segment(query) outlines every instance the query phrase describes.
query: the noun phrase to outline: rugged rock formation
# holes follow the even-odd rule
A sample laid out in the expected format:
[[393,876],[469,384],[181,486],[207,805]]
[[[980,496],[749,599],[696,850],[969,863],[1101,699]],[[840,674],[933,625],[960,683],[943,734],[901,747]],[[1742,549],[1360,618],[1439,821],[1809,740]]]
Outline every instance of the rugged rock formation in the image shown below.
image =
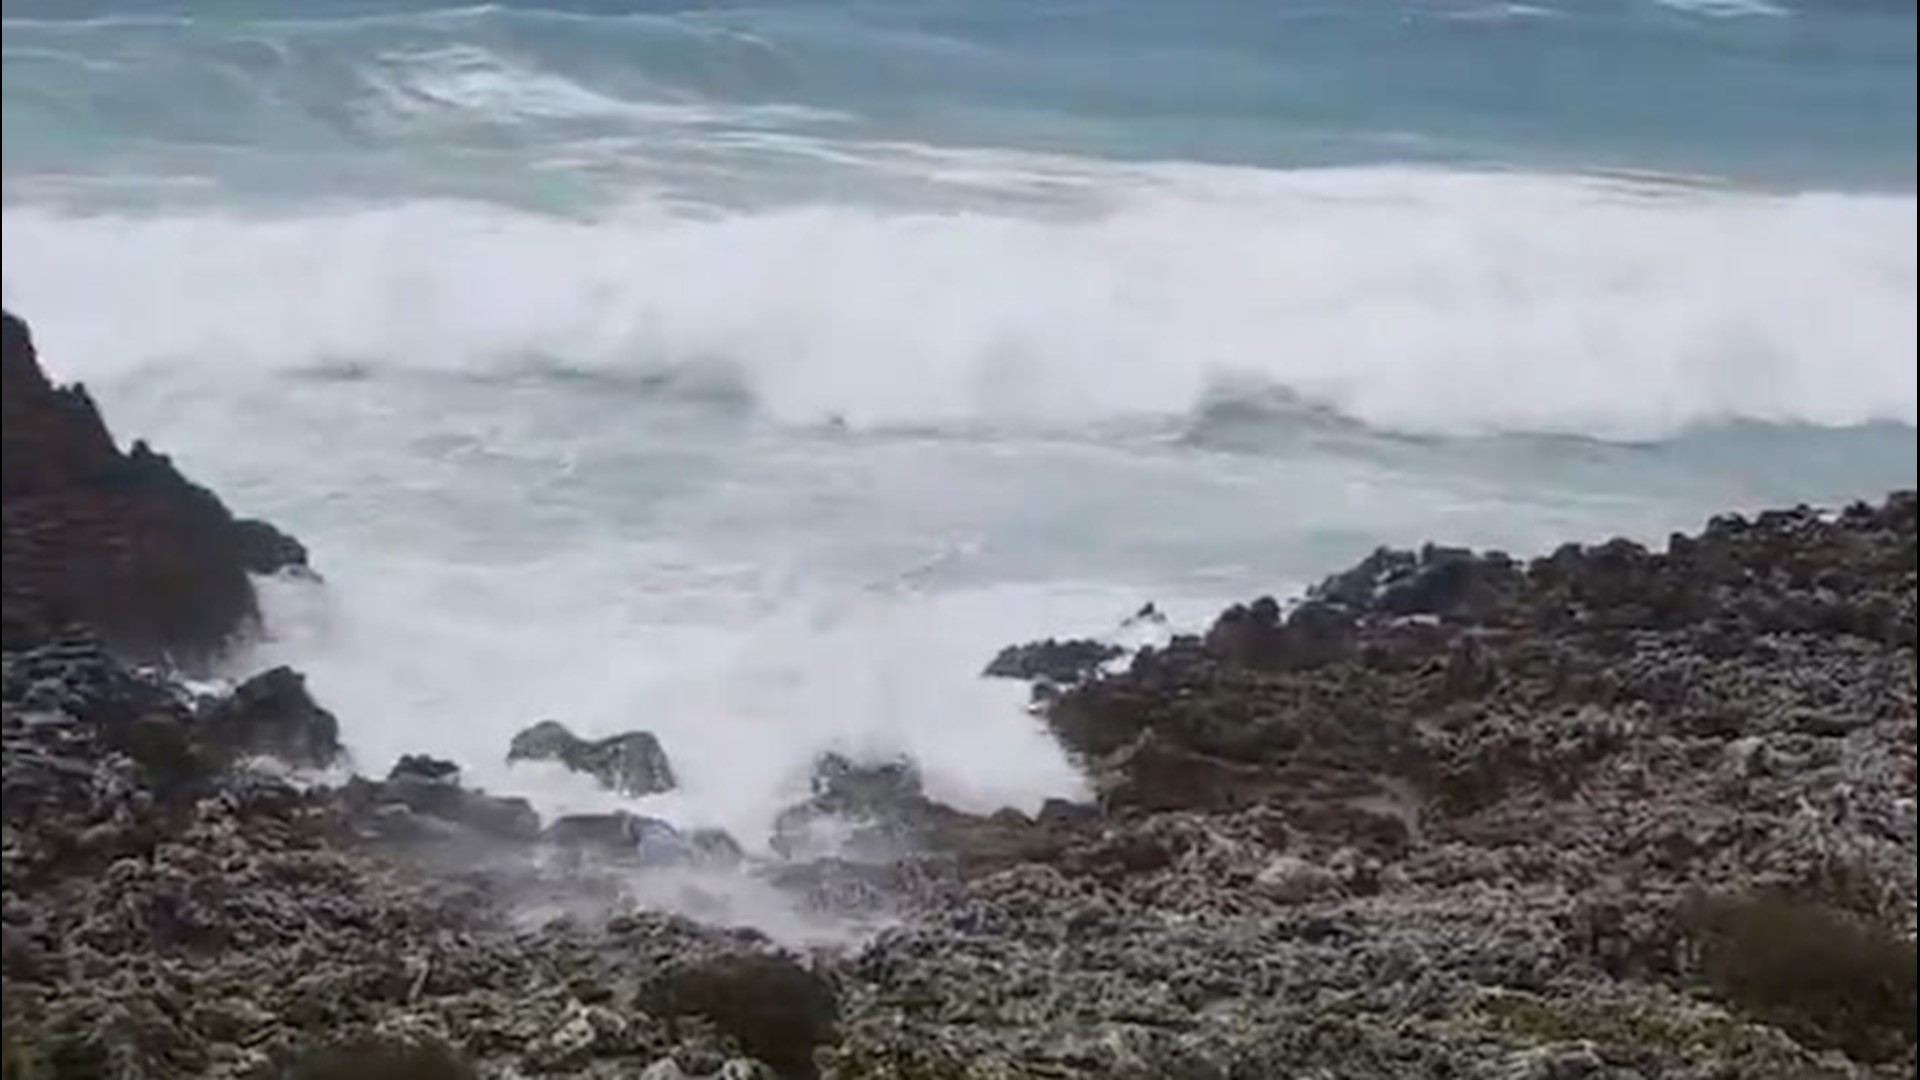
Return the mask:
[[673,790],[677,783],[668,759],[657,738],[648,732],[629,732],[597,740],[584,740],[558,722],[546,719],[513,736],[507,757],[508,762],[527,760],[558,762],[573,771],[592,777],[609,790],[633,797]]
[[[286,702],[278,694],[240,693],[207,705],[189,700],[157,673],[136,670],[83,641],[6,655],[0,685],[4,690],[4,865],[0,867],[7,1080],[165,1080],[177,1077],[472,1077],[534,1074],[613,1078],[636,1076],[677,1047],[698,1058],[756,1054],[785,1077],[811,1077],[813,1047],[833,1039],[834,993],[812,970],[758,938],[597,901],[590,924],[565,919],[522,930],[516,901],[532,888],[539,821],[524,804],[464,790],[446,763],[409,758],[385,781],[303,790],[246,764],[253,755],[306,755],[313,741],[288,738]],[[391,817],[398,806],[419,828],[401,838]],[[409,844],[365,843],[369,820],[387,828],[377,839]]]
[[215,495],[185,479],[168,459],[139,442],[121,453],[84,388],[56,388],[42,371],[26,325],[10,313],[0,318],[0,411],[5,414],[0,486],[5,508],[0,526],[4,647],[17,651],[45,643],[82,626],[120,649],[192,663],[209,658],[249,626],[257,613],[249,574],[306,566],[306,552],[297,542],[262,522],[236,521]]
[[1038,642],[1007,646],[989,662],[984,671],[985,676],[1067,685],[1080,682],[1096,673],[1102,665],[1122,655],[1123,649],[1105,642],[1080,639],[1048,639]]
[[1632,1077],[1834,1078],[1911,1075],[1915,1052],[1915,499],[1909,492],[1832,516],[1803,509],[1721,520],[1655,554],[1625,542],[1566,549],[1532,563],[1442,549],[1374,556],[1289,611],[1269,599],[1226,611],[1209,633],[1138,654],[1126,670],[1046,701],[1046,720],[1093,772],[1106,811],[1022,866],[958,881],[851,962],[848,1039],[834,1057],[847,1076],[999,1076],[1042,1064],[1069,1076]]

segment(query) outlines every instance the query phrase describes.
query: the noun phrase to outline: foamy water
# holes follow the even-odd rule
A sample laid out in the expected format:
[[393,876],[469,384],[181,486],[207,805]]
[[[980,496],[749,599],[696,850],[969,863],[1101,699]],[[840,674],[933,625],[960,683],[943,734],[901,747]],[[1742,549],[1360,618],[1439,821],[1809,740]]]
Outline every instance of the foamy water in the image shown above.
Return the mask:
[[1557,177],[1383,169],[1304,172],[1171,168],[1126,171],[1090,188],[1072,217],[817,207],[695,216],[654,203],[626,204],[578,221],[462,203],[418,203],[273,215],[80,216],[26,208],[8,213],[7,260],[34,270],[8,278],[8,301],[32,313],[48,345],[105,374],[157,364],[218,368],[506,373],[540,367],[632,378],[670,374],[743,394],[773,418],[790,423],[1078,425],[1118,417],[1189,414],[1226,389],[1282,391],[1378,428],[1420,433],[1523,431],[1647,438],[1730,419],[1833,425],[1915,421],[1915,258],[1912,196],[1742,193]]

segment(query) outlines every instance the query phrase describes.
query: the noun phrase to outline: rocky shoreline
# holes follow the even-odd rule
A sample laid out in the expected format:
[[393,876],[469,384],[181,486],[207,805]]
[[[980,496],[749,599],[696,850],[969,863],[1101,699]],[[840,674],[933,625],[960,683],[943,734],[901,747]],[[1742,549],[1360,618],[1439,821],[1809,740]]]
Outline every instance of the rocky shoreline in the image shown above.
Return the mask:
[[[284,667],[208,696],[182,678],[245,641],[259,618],[249,574],[312,573],[304,547],[270,525],[240,519],[142,443],[122,453],[85,390],[51,383],[20,320],[4,323],[4,900],[0,907],[6,1079],[820,1077],[872,1080],[1407,1078],[1622,1080],[1913,1076],[1915,1064],[1915,494],[1823,514],[1806,508],[1716,519],[1658,553],[1618,540],[1529,560],[1442,548],[1378,553],[1289,605],[1263,599],[1225,611],[1207,632],[1125,656],[1098,642],[1034,642],[993,657],[985,675],[1032,682],[1036,715],[1088,771],[1096,801],[971,816],[926,798],[913,762],[821,758],[812,796],[783,815],[767,848],[626,813],[542,820],[526,803],[465,788],[457,763],[409,756],[381,779],[352,776],[335,720]],[[847,945],[795,953],[763,935],[651,909],[628,885],[677,872],[752,883],[863,931]],[[672,788],[671,751],[642,731],[592,743],[542,722],[501,753],[558,762],[627,794]]]

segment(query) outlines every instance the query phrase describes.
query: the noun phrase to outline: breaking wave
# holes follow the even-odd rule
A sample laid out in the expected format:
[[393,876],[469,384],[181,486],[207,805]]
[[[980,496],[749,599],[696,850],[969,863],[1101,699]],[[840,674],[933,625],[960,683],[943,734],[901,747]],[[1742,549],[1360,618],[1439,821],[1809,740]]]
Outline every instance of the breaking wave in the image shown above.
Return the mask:
[[1288,172],[1194,166],[1116,167],[1084,173],[1072,212],[898,209],[823,204],[720,213],[637,199],[581,219],[444,200],[253,214],[230,212],[85,213],[31,206],[9,208],[4,238],[7,302],[28,311],[75,375],[107,380],[161,367],[208,368],[210,378],[261,371],[494,376],[544,370],[633,379],[689,379],[742,397],[784,423],[1059,425],[1186,415],[1241,395],[1285,397],[1380,429],[1424,433],[1535,432],[1640,439],[1728,421],[1843,425],[1915,422],[1915,201],[1910,195],[1758,193],[1574,177],[1391,167]]

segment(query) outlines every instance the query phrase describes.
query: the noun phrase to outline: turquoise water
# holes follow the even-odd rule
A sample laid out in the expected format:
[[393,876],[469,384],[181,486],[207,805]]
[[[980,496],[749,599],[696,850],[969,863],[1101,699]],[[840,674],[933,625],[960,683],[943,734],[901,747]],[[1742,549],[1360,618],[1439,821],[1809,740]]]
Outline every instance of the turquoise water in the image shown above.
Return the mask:
[[[669,163],[625,160],[639,150],[711,164],[760,152],[819,150],[845,140],[895,139],[1277,167],[1421,161],[1564,169],[1625,169],[1735,177],[1757,183],[1911,187],[1915,152],[1915,16],[1910,4],[1840,0],[1572,0],[1535,4],[1457,0],[1154,2],[1150,0],[794,2],[759,5],[595,3],[512,4],[469,7],[305,2],[11,4],[6,33],[6,165],[9,178],[51,169],[97,171],[102,163],[273,185],[340,175],[464,191],[474,167],[542,168],[594,187],[601,170],[665,170]],[[735,144],[677,144],[689,126]]]
[[540,716],[659,731],[688,786],[660,809],[754,834],[828,744],[913,751],[944,795],[985,806],[1071,791],[1078,780],[1005,688],[974,677],[1000,643],[1051,632],[1106,632],[1148,598],[1193,625],[1233,598],[1295,588],[1385,542],[1458,541],[1527,551],[1619,531],[1654,540],[1720,509],[1871,496],[1915,481],[1915,18],[1912,6],[1869,0],[1066,2],[914,0],[717,5],[9,2],[4,23],[4,290],[62,376],[85,378],[120,429],[150,435],[248,511],[271,514],[311,543],[330,584],[270,590],[275,638],[243,665],[286,659],[308,669],[368,764],[418,748],[464,758],[483,782],[568,806],[593,797],[556,778],[508,774],[499,757],[512,730]]

